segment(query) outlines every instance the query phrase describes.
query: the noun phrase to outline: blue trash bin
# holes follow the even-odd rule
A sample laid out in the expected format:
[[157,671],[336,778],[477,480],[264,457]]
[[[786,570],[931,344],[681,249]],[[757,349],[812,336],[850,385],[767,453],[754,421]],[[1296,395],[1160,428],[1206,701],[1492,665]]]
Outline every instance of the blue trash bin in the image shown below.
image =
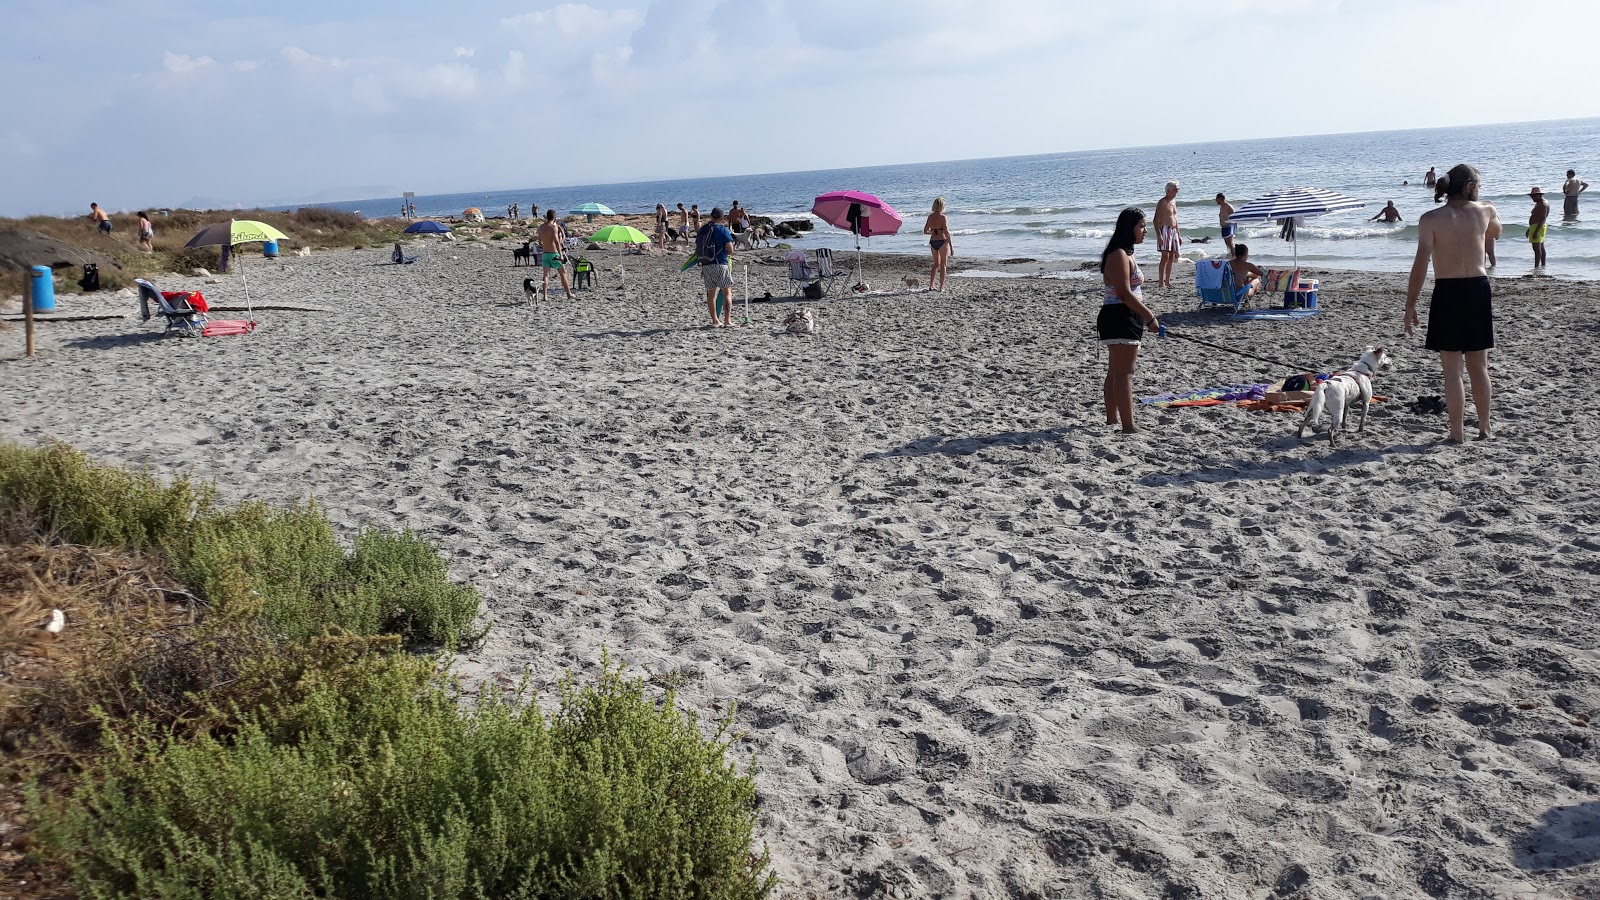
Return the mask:
[[55,299],[52,268],[45,266],[33,266],[31,270],[30,293],[30,304],[33,311],[40,313],[55,312]]
[[279,248],[276,240],[270,240],[263,243],[262,253],[265,258],[274,258],[278,257]]

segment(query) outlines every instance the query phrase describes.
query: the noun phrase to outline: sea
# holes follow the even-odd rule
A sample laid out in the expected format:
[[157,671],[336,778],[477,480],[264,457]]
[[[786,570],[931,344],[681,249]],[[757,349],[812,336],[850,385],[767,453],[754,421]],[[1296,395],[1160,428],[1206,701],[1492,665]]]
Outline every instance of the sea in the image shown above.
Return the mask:
[[[622,213],[652,213],[656,204],[698,203],[703,213],[737,199],[754,214],[784,219],[813,218],[815,229],[791,244],[802,247],[854,248],[855,238],[810,216],[812,197],[831,190],[852,189],[876,194],[906,218],[901,233],[861,240],[862,249],[882,253],[928,254],[921,227],[935,197],[945,198],[957,259],[1036,259],[1046,277],[1087,278],[1077,266],[1100,255],[1119,210],[1133,204],[1151,213],[1168,180],[1180,181],[1179,220],[1191,254],[1223,254],[1215,195],[1223,192],[1235,206],[1269,192],[1291,187],[1324,187],[1368,202],[1364,209],[1305,220],[1296,246],[1281,240],[1277,223],[1243,226],[1235,240],[1247,242],[1257,264],[1278,266],[1298,258],[1301,267],[1396,272],[1408,271],[1415,253],[1417,217],[1435,205],[1423,177],[1431,165],[1441,174],[1457,163],[1470,162],[1483,173],[1481,197],[1494,203],[1506,228],[1497,248],[1497,276],[1523,276],[1532,271],[1532,252],[1524,237],[1531,186],[1540,185],[1552,205],[1546,274],[1560,278],[1600,279],[1600,118],[1215,142],[857,168],[647,182],[510,189],[421,196],[412,199],[419,216],[460,215],[466,207],[479,207],[488,217],[503,216],[509,203],[564,211],[593,200]],[[1575,220],[1562,216],[1560,190],[1568,168],[1595,182]],[[394,197],[321,204],[377,217],[397,216],[402,200]],[[1391,225],[1367,220],[1392,200],[1405,220]],[[965,274],[990,274],[980,267]]]

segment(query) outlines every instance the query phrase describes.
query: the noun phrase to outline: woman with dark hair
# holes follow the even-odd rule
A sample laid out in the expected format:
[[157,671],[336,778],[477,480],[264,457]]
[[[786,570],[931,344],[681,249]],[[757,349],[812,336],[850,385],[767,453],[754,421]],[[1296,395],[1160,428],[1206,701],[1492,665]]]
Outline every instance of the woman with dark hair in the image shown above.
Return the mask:
[[655,240],[664,252],[667,244],[667,233],[669,217],[666,207],[662,203],[658,203],[655,210]]
[[1119,214],[1113,233],[1102,255],[1100,266],[1104,284],[1103,301],[1097,320],[1097,329],[1100,341],[1108,350],[1108,367],[1104,383],[1104,395],[1107,425],[1120,425],[1123,433],[1139,432],[1133,421],[1132,377],[1143,332],[1158,333],[1160,326],[1156,317],[1143,302],[1141,286],[1144,279],[1133,255],[1135,246],[1144,240],[1146,229],[1144,212],[1136,207],[1128,207]]
[[1449,414],[1449,440],[1458,443],[1464,439],[1464,402],[1463,367],[1470,378],[1478,420],[1478,440],[1491,438],[1490,418],[1492,391],[1487,364],[1487,350],[1494,346],[1491,287],[1485,262],[1490,248],[1502,231],[1494,205],[1478,200],[1481,176],[1474,167],[1461,163],[1435,181],[1435,201],[1445,199],[1445,205],[1422,214],[1418,223],[1418,245],[1407,287],[1404,328],[1407,337],[1420,322],[1416,305],[1431,262],[1435,274],[1425,348],[1439,353],[1444,373],[1446,406]]

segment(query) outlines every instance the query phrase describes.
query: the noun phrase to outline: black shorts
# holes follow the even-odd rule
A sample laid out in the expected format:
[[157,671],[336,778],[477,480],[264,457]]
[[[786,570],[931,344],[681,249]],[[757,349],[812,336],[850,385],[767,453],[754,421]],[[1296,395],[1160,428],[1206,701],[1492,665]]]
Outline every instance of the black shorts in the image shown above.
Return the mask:
[[1115,344],[1139,344],[1146,332],[1143,322],[1131,307],[1121,302],[1114,304],[1103,304],[1097,317],[1097,330],[1099,339],[1102,343]]
[[1468,352],[1487,350],[1494,346],[1491,284],[1487,275],[1477,277],[1436,279],[1429,309],[1426,348],[1431,351]]

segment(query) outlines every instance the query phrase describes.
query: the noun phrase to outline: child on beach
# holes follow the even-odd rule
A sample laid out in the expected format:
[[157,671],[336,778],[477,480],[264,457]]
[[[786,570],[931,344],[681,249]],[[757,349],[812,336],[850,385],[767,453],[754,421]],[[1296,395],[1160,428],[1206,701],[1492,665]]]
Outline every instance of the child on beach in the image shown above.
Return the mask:
[[1460,163],[1435,181],[1435,203],[1444,198],[1447,204],[1423,214],[1418,221],[1418,245],[1408,282],[1403,331],[1409,338],[1420,321],[1415,307],[1431,261],[1435,277],[1425,348],[1439,353],[1444,372],[1450,443],[1464,441],[1464,403],[1463,366],[1469,375],[1478,419],[1478,440],[1489,440],[1492,390],[1487,365],[1487,350],[1494,346],[1491,289],[1486,267],[1486,248],[1499,237],[1502,228],[1493,204],[1478,201],[1481,176],[1474,167]]
[[1128,207],[1119,214],[1113,233],[1102,255],[1100,266],[1103,278],[1103,301],[1097,319],[1097,329],[1100,341],[1108,349],[1108,366],[1103,387],[1107,425],[1121,425],[1122,433],[1135,433],[1140,430],[1133,423],[1133,402],[1131,380],[1143,332],[1159,333],[1160,325],[1155,315],[1144,304],[1141,287],[1144,278],[1133,256],[1135,245],[1144,241],[1146,229],[1144,212],[1136,207]]

